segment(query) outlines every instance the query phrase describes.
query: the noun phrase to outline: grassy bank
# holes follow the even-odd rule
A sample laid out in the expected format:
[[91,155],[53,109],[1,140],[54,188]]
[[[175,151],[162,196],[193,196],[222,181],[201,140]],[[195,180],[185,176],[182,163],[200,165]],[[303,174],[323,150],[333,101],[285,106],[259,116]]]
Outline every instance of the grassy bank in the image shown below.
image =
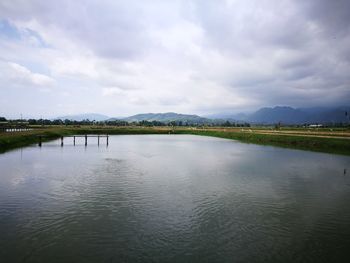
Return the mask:
[[104,128],[86,127],[67,128],[65,127],[52,127],[43,129],[35,129],[31,131],[11,133],[0,133],[0,152],[4,152],[15,148],[27,146],[33,144],[38,143],[38,135],[44,136],[42,141],[47,141],[64,136],[78,134],[108,134],[112,135],[125,134],[166,134],[170,133],[181,134],[188,134],[217,137],[238,140],[244,142],[257,144],[299,149],[303,150],[350,155],[350,139],[310,137],[309,133],[304,135],[309,137],[286,135],[260,134],[254,131],[250,132],[243,132],[236,130],[208,130],[181,128],[172,129],[168,127],[152,127],[148,128],[144,127],[108,127]]
[[200,131],[194,130],[192,131],[178,131],[177,133],[198,135],[218,137],[222,138],[238,140],[243,142],[256,144],[263,145],[268,145],[289,148],[313,151],[346,155],[350,155],[350,139],[329,138],[293,136],[291,135],[280,135],[262,134],[242,132],[216,131]]
[[9,133],[0,133],[0,153],[6,152],[6,151],[17,148],[27,146],[38,143],[38,136],[43,136],[42,138],[43,142],[52,140],[58,138],[62,136],[88,134],[103,134],[118,135],[125,134],[123,135],[132,134],[169,134],[170,129],[145,128],[139,127],[131,128],[133,127],[111,128],[105,128],[83,127],[75,128],[55,127],[51,127],[53,128],[35,129],[28,131]]

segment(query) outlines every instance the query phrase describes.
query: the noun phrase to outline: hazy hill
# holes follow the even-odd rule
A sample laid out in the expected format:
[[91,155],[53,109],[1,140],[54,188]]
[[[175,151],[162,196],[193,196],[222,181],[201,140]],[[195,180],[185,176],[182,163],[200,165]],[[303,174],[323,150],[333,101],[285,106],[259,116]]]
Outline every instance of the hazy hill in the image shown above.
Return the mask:
[[[343,106],[343,107],[334,108],[322,109],[312,114],[313,119],[317,122],[322,123],[338,123],[342,122],[344,123],[349,122],[350,107]],[[348,116],[345,115],[345,112],[347,112]]]
[[296,109],[289,107],[281,107],[277,106],[279,107],[269,108],[262,108],[255,112],[249,115],[247,119],[249,122],[258,123],[277,123],[281,121],[281,122],[291,124],[296,124],[308,122],[309,118],[310,120],[309,114],[298,109]]
[[204,123],[208,123],[212,122],[212,120],[207,118],[201,117],[197,115],[194,115],[180,114],[172,112],[167,112],[169,113],[151,113],[139,114],[124,118],[122,120],[130,122],[151,121],[157,121],[161,122],[168,123],[173,121],[178,122],[182,121],[184,123],[189,123],[187,124],[195,123],[199,124]]
[[88,120],[93,121],[93,120],[98,121],[103,121],[109,119],[109,117],[105,115],[94,113],[88,113],[84,114],[70,115],[58,117],[56,119],[66,120],[65,119],[76,121],[80,121],[88,119]]
[[221,114],[211,115],[207,117],[202,117],[197,115],[181,114],[172,112],[164,113],[149,113],[139,114],[123,118],[110,118],[105,115],[93,113],[85,114],[63,116],[57,118],[64,120],[66,119],[80,121],[86,119],[100,121],[107,120],[111,121],[116,120],[121,120],[129,122],[156,121],[165,123],[174,122],[181,122],[184,124],[220,124],[226,121],[234,122],[238,123],[242,122],[246,122],[258,124],[274,124],[280,122],[283,124],[305,124],[320,123],[324,124],[331,123],[345,123],[349,122],[349,116],[344,115],[346,111],[350,115],[350,107],[341,107],[327,108],[323,107],[311,108],[295,108],[284,106],[277,106],[272,108],[262,108],[252,113],[226,114]]
[[313,108],[295,108],[283,106],[279,106],[272,108],[262,108],[257,111],[253,113],[239,116],[240,115],[232,115],[231,118],[233,119],[250,122],[250,123],[267,124],[272,124],[280,122],[285,124],[324,123],[322,124],[331,123],[345,123],[349,121],[348,116],[345,115],[345,111],[346,112],[350,113],[350,107],[343,107],[325,108],[321,107]]

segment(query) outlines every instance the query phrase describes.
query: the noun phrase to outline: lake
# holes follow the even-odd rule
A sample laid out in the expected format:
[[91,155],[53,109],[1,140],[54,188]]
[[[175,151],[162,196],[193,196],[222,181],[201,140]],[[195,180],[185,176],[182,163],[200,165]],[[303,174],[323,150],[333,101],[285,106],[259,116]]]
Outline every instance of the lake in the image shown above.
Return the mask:
[[89,139],[88,146],[84,146],[83,138],[77,140],[77,145],[73,146],[72,138],[65,138],[65,145],[61,148],[59,140],[43,144],[41,148],[33,146],[0,154],[0,262],[7,262],[335,262],[348,262],[350,255],[350,157],[242,143],[225,139],[188,135],[110,135],[108,148],[102,137],[97,147],[97,138]]

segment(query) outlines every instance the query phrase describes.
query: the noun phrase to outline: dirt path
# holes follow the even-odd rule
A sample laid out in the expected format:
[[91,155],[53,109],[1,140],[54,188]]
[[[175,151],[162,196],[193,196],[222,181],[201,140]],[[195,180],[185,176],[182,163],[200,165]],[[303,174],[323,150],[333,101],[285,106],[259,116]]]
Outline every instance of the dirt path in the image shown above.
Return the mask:
[[262,130],[245,128],[235,129],[226,128],[223,128],[219,129],[204,129],[207,130],[213,131],[234,132],[238,132],[251,133],[265,135],[272,135],[291,136],[308,137],[327,138],[346,139],[350,139],[350,132],[337,131],[331,132],[333,131],[294,131],[290,130],[284,131],[278,130],[280,131],[274,130]]
[[[254,130],[256,131],[252,131],[252,133],[258,134],[275,135],[290,136],[309,137],[327,138],[344,139],[349,139],[350,141],[350,134],[334,134],[330,135],[318,134],[313,133],[311,134],[296,132],[282,132],[258,131]],[[250,132],[251,131],[244,131],[246,132]]]

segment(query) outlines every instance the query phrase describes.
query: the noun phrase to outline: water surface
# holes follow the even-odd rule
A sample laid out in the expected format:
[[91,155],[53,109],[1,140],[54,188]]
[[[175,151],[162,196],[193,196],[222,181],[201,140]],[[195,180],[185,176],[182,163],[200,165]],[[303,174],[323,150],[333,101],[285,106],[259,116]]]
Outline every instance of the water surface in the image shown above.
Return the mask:
[[350,257],[350,157],[344,156],[246,144],[230,140],[188,135],[132,135],[128,136],[111,136],[108,148],[101,137],[99,148],[96,139],[89,139],[88,147],[84,146],[83,139],[77,139],[77,145],[73,147],[72,138],[66,138],[64,147],[57,141],[44,144],[41,148],[34,146],[0,154],[0,262],[347,262]]

